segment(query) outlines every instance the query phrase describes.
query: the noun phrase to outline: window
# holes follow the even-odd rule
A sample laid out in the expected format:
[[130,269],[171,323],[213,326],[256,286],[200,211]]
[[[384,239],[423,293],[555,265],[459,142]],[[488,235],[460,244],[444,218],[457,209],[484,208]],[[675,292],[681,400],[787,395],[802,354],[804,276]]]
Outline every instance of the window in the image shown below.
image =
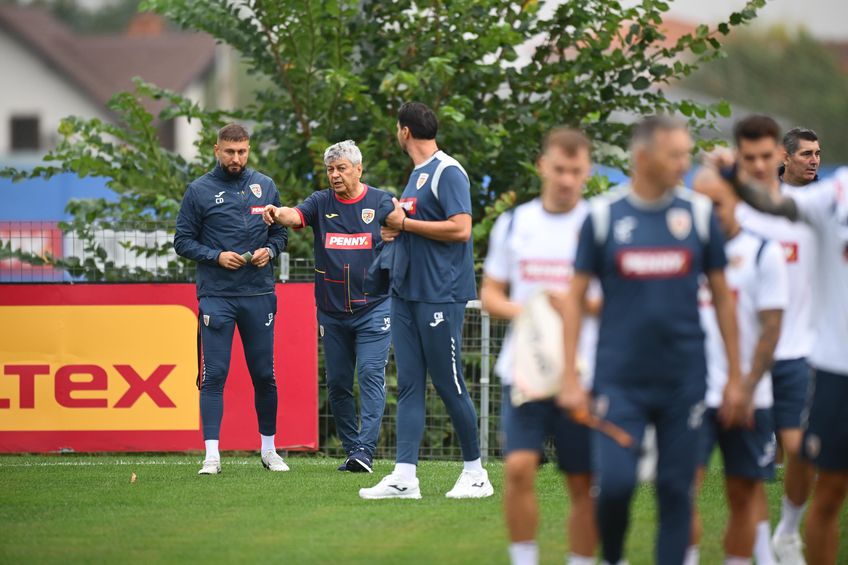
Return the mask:
[[157,127],[157,131],[162,147],[169,150],[174,150],[176,134],[175,129],[175,119],[171,119],[160,123]]
[[11,143],[10,145],[11,151],[36,151],[40,149],[39,136],[39,118],[36,116],[13,116],[11,119]]

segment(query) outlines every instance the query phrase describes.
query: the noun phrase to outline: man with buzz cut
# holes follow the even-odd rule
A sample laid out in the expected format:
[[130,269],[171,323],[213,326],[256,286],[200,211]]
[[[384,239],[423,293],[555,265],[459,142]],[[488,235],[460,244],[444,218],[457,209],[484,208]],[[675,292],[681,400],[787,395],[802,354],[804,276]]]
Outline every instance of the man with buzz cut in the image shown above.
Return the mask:
[[[483,308],[495,318],[515,319],[533,294],[543,289],[555,299],[562,300],[570,285],[579,232],[589,209],[581,194],[591,173],[591,142],[582,131],[558,126],[545,136],[537,163],[541,184],[540,196],[501,215],[492,230],[480,294]],[[567,529],[570,548],[567,565],[593,565],[597,539],[591,490],[592,482],[589,428],[577,423],[551,399],[526,402],[516,407],[511,401],[515,373],[520,369],[515,360],[513,340],[510,333],[504,341],[495,369],[503,384],[501,421],[504,441],[505,485],[504,506],[510,541],[509,554],[512,565],[534,565],[540,562],[536,531],[539,518],[534,485],[546,438],[552,437],[556,447],[558,466],[565,475],[570,507]],[[580,353],[587,368],[592,366],[597,335],[597,315],[601,299],[593,296],[590,314],[584,318],[584,330],[581,334]],[[586,370],[582,377],[588,387],[591,382],[591,370]]]
[[[743,228],[780,244],[784,251],[788,278],[789,301],[784,313],[780,336],[774,356],[775,361],[771,371],[774,403],[772,409],[777,439],[786,456],[782,517],[771,539],[766,496],[763,486],[758,484],[758,521],[755,554],[758,563],[767,565],[776,559],[781,563],[803,563],[803,551],[799,529],[813,480],[812,468],[800,457],[802,414],[810,379],[810,368],[807,361],[813,346],[812,293],[816,255],[815,237],[810,226],[759,212],[743,203],[736,207],[736,216]],[[781,183],[777,171],[778,162],[790,153],[781,146],[780,127],[770,116],[752,115],[738,121],[733,129],[739,166],[776,196],[789,192],[807,190]],[[782,138],[793,146],[793,155],[799,152],[801,130],[792,130]],[[796,174],[790,156],[790,166],[783,179],[813,178],[817,165],[805,176]]]
[[[603,295],[593,386],[594,408],[597,415],[624,429],[640,446],[647,424],[656,426],[658,458],[656,485],[659,511],[659,529],[654,562],[660,565],[679,565],[684,561],[690,533],[692,492],[703,413],[707,372],[703,334],[698,311],[699,278],[704,274],[712,294],[728,361],[727,382],[717,417],[726,426],[738,425],[750,400],[743,389],[739,372],[738,341],[733,300],[724,275],[726,260],[723,239],[709,199],[681,188],[691,161],[692,140],[685,123],[670,116],[650,116],[635,126],[631,145],[632,173],[629,185],[592,199],[579,236],[573,277],[565,303],[564,322],[566,367],[558,403],[568,410],[587,413],[590,400],[577,371],[578,342],[587,289],[593,277],[599,278]],[[631,498],[636,485],[638,450],[622,446],[596,431],[592,445],[597,487],[596,514],[604,564],[624,564],[624,547]]]
[[196,282],[199,305],[202,371],[198,378],[201,417],[206,453],[199,475],[220,474],[219,436],[223,411],[223,392],[229,368],[234,328],[238,326],[250,375],[253,383],[261,444],[261,462],[266,469],[273,471],[288,471],[288,467],[276,451],[275,442],[278,397],[274,369],[274,320],[277,307],[271,259],[286,249],[287,230],[280,226],[267,226],[261,217],[266,205],[280,203],[277,187],[269,177],[247,167],[250,148],[248,131],[240,125],[231,123],[219,131],[214,151],[217,163],[214,169],[192,182],[186,190],[177,219],[174,247],[177,254],[197,262]]
[[[375,256],[375,248],[380,241],[380,226],[394,209],[391,194],[360,182],[363,172],[362,153],[353,141],[347,140],[329,146],[323,154],[330,188],[316,192],[295,207],[266,206],[264,221],[298,229],[311,226],[314,232],[315,294],[320,335],[324,345],[328,397],[338,433],[348,457],[337,470],[370,473],[386,402],[385,373],[391,334],[390,300],[386,294],[370,295],[364,289],[365,275]],[[358,375],[360,396],[361,418],[357,419],[356,404],[353,391],[354,371]]]
[[462,373],[461,337],[466,301],[476,298],[471,231],[471,199],[468,175],[457,161],[439,149],[436,142],[438,121],[434,111],[422,103],[410,102],[402,105],[398,112],[397,138],[401,147],[413,161],[414,167],[396,210],[406,213],[388,215],[382,239],[394,242],[395,249],[391,280],[393,339],[398,372],[397,424],[397,449],[395,469],[374,487],[360,489],[359,494],[365,499],[406,498],[418,499],[422,497],[416,472],[420,444],[424,433],[426,380],[428,372],[438,394],[445,404],[461,445],[464,468],[453,488],[445,495],[449,498],[481,498],[493,495],[493,488],[481,463],[476,410],[469,396]]

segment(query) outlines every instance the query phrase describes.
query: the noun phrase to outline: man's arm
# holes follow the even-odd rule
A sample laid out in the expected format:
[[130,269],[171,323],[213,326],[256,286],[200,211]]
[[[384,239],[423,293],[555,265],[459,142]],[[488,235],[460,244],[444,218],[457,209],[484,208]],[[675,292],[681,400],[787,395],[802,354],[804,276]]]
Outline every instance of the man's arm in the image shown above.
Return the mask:
[[483,280],[481,284],[480,297],[483,309],[494,317],[505,319],[514,319],[521,311],[521,305],[510,300],[508,292],[510,275],[513,259],[509,243],[509,237],[514,219],[515,211],[508,211],[498,217],[489,235],[488,252],[483,265]]
[[463,171],[457,166],[449,166],[442,170],[438,179],[434,179],[435,184],[431,187],[442,208],[447,220],[427,221],[419,220],[409,217],[397,223],[397,218],[387,218],[387,227],[412,233],[433,240],[447,242],[467,242],[470,238],[472,229],[472,212],[469,180]]
[[578,272],[573,278],[568,292],[564,300],[559,303],[563,306],[560,310],[563,321],[565,367],[561,392],[556,399],[559,406],[573,412],[582,412],[588,410],[588,396],[580,380],[577,363],[577,352],[586,293],[592,276],[586,273]]
[[758,187],[749,179],[741,175],[735,164],[735,159],[731,151],[719,151],[709,157],[708,166],[701,168],[694,177],[693,185],[717,183],[729,184],[739,197],[747,204],[758,211],[772,215],[782,216],[794,222],[799,219],[798,207],[792,198],[785,196],[773,196],[765,188]]
[[737,179],[733,184],[733,187],[739,197],[750,206],[755,209],[764,213],[784,217],[794,222],[798,220],[800,216],[797,205],[792,198],[784,196],[774,196],[770,194],[765,190],[746,183],[741,182]]
[[750,371],[746,377],[745,382],[751,396],[765,372],[771,369],[773,362],[773,357],[776,346],[779,339],[782,320],[783,310],[779,309],[763,310],[758,313],[761,329]]
[[263,219],[267,225],[277,224],[286,227],[299,228],[304,227],[301,216],[295,208],[291,207],[278,207],[270,204],[265,207],[263,214]]
[[750,371],[746,378],[746,383],[752,394],[763,375],[772,367],[774,351],[780,336],[783,312],[789,301],[789,285],[784,252],[779,244],[770,240],[759,253],[757,268],[758,275],[755,298],[761,329]]
[[728,375],[722,405],[719,411],[719,417],[726,427],[743,424],[750,406],[751,398],[746,392],[742,384],[740,372],[739,340],[734,299],[727,285],[723,270],[719,269],[708,271],[707,275],[720,332],[723,340],[726,354]]
[[381,228],[381,239],[386,242],[392,242],[398,237],[401,231],[401,226],[405,225],[406,213],[400,205],[396,197],[391,198],[392,209],[380,220]]
[[216,263],[223,250],[216,250],[197,241],[202,228],[202,218],[194,205],[192,188],[190,184],[184,195],[178,215],[174,240],[174,248],[176,253],[181,256],[199,262]]
[[483,309],[493,317],[504,319],[512,319],[518,316],[522,309],[521,305],[510,300],[508,294],[509,283],[492,278],[485,274],[481,284],[480,297]]
[[[288,236],[287,226],[275,223],[270,226],[268,233],[268,239],[266,245],[271,251],[271,258],[275,257],[286,249]],[[274,197],[274,206],[280,206],[279,193],[274,183],[270,182]],[[264,212],[263,217],[264,220]]]
[[464,213],[457,213],[446,220],[434,221],[415,220],[409,217],[400,217],[391,213],[386,219],[386,227],[392,230],[411,233],[437,241],[452,242],[464,242],[469,240],[471,235],[472,219],[470,214]]
[[[280,253],[285,250],[287,244],[288,232],[286,227],[275,222],[269,224],[268,235],[265,244],[252,252],[251,264],[259,268],[264,268],[274,258]],[[273,192],[273,198],[274,204],[266,206],[266,208],[263,212],[263,222],[265,219],[265,213],[269,207],[274,208],[275,212],[280,203],[279,194],[272,180],[270,188]]]

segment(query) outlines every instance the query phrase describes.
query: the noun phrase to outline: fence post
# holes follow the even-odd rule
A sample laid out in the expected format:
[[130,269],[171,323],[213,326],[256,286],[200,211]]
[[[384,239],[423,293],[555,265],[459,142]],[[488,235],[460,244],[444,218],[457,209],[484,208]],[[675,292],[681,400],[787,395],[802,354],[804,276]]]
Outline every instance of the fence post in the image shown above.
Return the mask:
[[481,308],[481,371],[480,382],[481,388],[480,427],[479,432],[480,438],[481,456],[484,462],[488,459],[489,449],[489,411],[490,399],[489,395],[490,391],[490,319],[488,313]]
[[290,256],[288,252],[284,251],[279,254],[279,264],[280,268],[279,279],[282,282],[287,282],[290,277]]

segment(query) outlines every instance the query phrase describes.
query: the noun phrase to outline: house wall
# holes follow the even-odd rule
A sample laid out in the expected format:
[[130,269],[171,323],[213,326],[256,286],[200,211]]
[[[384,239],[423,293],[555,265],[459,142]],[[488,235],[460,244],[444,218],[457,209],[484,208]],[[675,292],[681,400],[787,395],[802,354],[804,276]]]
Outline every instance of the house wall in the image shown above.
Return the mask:
[[5,31],[0,30],[0,65],[4,77],[3,86],[0,90],[0,155],[8,155],[10,151],[11,137],[10,120],[14,115],[33,115],[39,117],[40,155],[54,146],[58,138],[57,129],[62,118],[69,115],[76,115],[88,118],[98,117],[105,120],[105,112],[93,104],[73,85],[61,77],[56,71]]
[[[197,154],[197,150],[194,143],[200,135],[201,128],[201,124],[199,120],[195,119],[190,122],[185,118],[181,117],[176,119],[174,124],[175,132],[175,139],[174,150],[188,160],[193,159]],[[183,93],[183,95],[202,106],[205,106],[204,82],[197,80],[192,83]]]

